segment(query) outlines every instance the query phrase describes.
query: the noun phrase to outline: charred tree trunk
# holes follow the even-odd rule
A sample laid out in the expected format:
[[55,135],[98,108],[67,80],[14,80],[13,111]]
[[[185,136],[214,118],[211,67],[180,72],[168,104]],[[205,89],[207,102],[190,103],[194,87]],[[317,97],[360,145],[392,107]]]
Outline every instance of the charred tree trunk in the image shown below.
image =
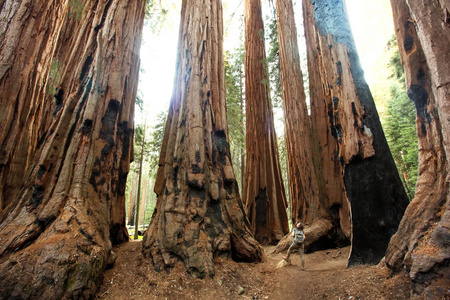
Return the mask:
[[250,222],[252,231],[259,242],[269,244],[278,242],[288,231],[287,202],[283,185],[278,153],[278,149],[273,117],[272,107],[269,94],[269,86],[265,60],[266,62],[264,39],[262,35],[264,31],[260,0],[245,0],[245,74],[246,122],[246,164],[244,194],[243,198],[246,208],[246,212]]
[[410,7],[404,0],[391,0],[394,18],[395,30],[402,62],[404,66],[408,96],[415,103],[417,116],[417,130],[419,145],[419,175],[416,186],[415,196],[407,209],[397,232],[392,238],[386,253],[386,264],[395,271],[406,268],[412,280],[414,293],[426,293],[429,298],[443,298],[446,289],[450,284],[448,261],[450,257],[449,237],[449,207],[448,158],[450,154],[446,148],[445,137],[449,130],[445,125],[448,120],[449,78],[450,60],[448,49],[450,42],[450,32],[448,18],[448,8],[438,6],[439,1],[427,4],[409,0]]
[[[352,229],[352,249],[348,264],[350,266],[365,263],[378,263],[384,255],[391,236],[396,232],[408,200],[386,141],[372,97],[363,75],[343,4],[341,0],[317,0],[313,2],[304,0],[303,5],[305,16],[305,28],[307,36],[309,67],[311,90],[318,93],[312,94],[314,103],[325,102],[318,105],[315,109],[322,107],[322,122],[328,121],[327,131],[329,130],[335,141],[325,146],[332,147],[341,163],[346,192],[351,205]],[[316,123],[314,130],[324,126]],[[326,132],[317,132],[318,136]],[[313,66],[312,61],[318,62]],[[336,210],[340,208],[338,203]],[[318,91],[321,86],[322,92]]]
[[323,65],[322,56],[317,50],[319,43],[318,36],[314,25],[315,19],[314,20],[313,6],[309,3],[303,3],[303,15],[305,26],[305,37],[307,41],[307,53],[310,101],[312,140],[314,164],[317,171],[317,176],[319,188],[322,192],[326,203],[324,206],[329,208],[333,221],[337,225],[333,227],[342,229],[342,240],[350,240],[352,234],[350,204],[347,198],[342,173],[342,166],[337,153],[337,149],[336,132],[331,125],[333,114],[333,100],[330,93],[325,91],[321,78],[326,75],[320,70],[319,66]]
[[158,196],[156,207],[149,227],[144,236],[143,254],[152,259],[157,271],[174,265],[181,259],[189,273],[196,277],[214,276],[214,258],[219,256],[242,261],[260,261],[262,257],[262,249],[250,234],[232,167],[228,139],[225,99],[224,70],[222,41],[223,33],[221,0],[183,0],[182,8],[179,41],[177,74],[161,149],[159,168],[155,185],[155,191]]
[[[302,220],[309,228],[314,227],[313,223],[322,224],[326,230],[316,230],[315,234],[321,231],[322,235],[314,235],[308,234],[308,246],[327,236],[332,240],[327,243],[336,245],[342,243],[342,232],[339,222],[339,216],[335,216],[332,210],[334,202],[330,203],[323,190],[319,188],[314,161],[311,132],[311,127],[306,105],[306,98],[303,83],[303,77],[301,69],[293,7],[291,0],[277,0],[276,4],[281,74],[285,117],[286,139],[289,167],[289,181],[291,200],[291,209],[292,223]],[[333,234],[332,229],[341,234]],[[333,222],[335,226],[330,227]]]
[[[18,193],[12,185],[11,201],[0,215],[0,293],[3,298],[89,298],[96,290],[106,265],[113,262],[112,244],[128,240],[125,225],[124,191],[132,150],[132,123],[139,65],[138,55],[144,16],[145,2],[114,1],[83,1],[81,7],[72,6],[70,1],[9,1],[3,4],[0,20],[10,17],[8,39],[2,40],[1,57],[13,47],[17,57],[30,59],[25,68],[22,59],[9,58],[10,65],[1,76],[1,101],[10,101],[15,109],[2,111],[2,126],[8,126],[8,133],[5,140],[18,139],[8,151],[6,165],[15,173],[19,153],[28,153],[27,161],[18,165],[25,170],[16,183]],[[41,44],[33,41],[43,28],[55,33],[50,42]],[[23,69],[19,77],[19,89],[14,83],[13,70]],[[41,16],[42,3],[55,5],[42,11],[50,13]],[[33,85],[20,84],[23,77],[31,78]],[[53,91],[57,88],[54,101],[45,91]],[[27,145],[19,141],[25,134],[29,140]],[[48,19],[59,20],[61,24],[48,23]],[[25,115],[25,123],[16,122]],[[16,47],[18,38],[23,46]]]

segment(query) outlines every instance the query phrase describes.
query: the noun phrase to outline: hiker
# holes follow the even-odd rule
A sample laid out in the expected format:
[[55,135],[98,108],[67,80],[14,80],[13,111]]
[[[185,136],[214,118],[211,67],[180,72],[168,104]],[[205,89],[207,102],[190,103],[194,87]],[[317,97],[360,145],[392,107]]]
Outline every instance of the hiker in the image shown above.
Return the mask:
[[305,235],[303,231],[304,225],[300,222],[299,221],[293,229],[291,235],[294,239],[292,244],[289,248],[285,257],[283,257],[284,260],[289,261],[289,258],[292,251],[296,249],[299,249],[301,258],[302,265],[302,269],[304,269],[305,262],[304,257],[304,243]]

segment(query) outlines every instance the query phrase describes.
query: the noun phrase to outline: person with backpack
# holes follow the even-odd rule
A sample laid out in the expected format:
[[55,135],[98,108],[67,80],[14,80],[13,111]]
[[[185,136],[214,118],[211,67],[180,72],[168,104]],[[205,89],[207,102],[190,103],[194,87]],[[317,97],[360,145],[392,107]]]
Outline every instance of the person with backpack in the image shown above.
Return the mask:
[[305,265],[304,254],[304,245],[305,235],[303,231],[304,225],[300,222],[299,221],[293,229],[291,235],[293,237],[293,241],[292,245],[288,248],[287,255],[282,258],[286,261],[290,261],[289,260],[290,255],[293,250],[299,249],[301,258],[302,268],[303,270]]

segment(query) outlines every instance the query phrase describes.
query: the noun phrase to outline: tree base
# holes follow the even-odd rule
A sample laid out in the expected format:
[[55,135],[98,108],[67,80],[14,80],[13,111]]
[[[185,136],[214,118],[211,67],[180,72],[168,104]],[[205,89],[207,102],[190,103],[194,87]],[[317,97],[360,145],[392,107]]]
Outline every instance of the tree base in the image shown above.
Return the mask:
[[60,239],[56,240],[52,236],[53,241],[48,243],[44,240],[29,247],[24,251],[12,254],[1,262],[0,269],[0,293],[2,299],[59,299],[63,298],[74,299],[88,299],[94,294],[101,283],[103,272],[108,262],[109,255],[106,247],[88,245],[87,241]]
[[[318,241],[325,236],[333,229],[333,225],[331,221],[326,219],[319,219],[310,226],[305,227],[304,232],[306,237],[304,243],[305,251],[314,245]],[[293,238],[290,233],[282,238],[275,248],[270,251],[270,254],[277,254],[285,251],[289,248],[293,241]]]

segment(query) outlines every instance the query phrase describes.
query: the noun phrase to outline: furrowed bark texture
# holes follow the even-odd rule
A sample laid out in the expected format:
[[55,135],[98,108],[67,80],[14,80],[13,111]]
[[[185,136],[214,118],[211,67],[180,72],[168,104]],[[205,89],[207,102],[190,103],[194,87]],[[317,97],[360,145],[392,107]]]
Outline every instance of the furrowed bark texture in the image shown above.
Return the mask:
[[284,1],[276,0],[276,6],[280,63],[285,120],[287,153],[288,153],[290,191],[291,199],[291,211],[292,221],[294,224],[297,220],[308,221],[313,221],[306,216],[311,212],[310,218],[320,210],[320,197],[313,160],[310,123],[306,105],[306,97],[303,85],[303,76],[301,71],[293,7],[290,0]]
[[[350,235],[346,238],[341,228],[339,211],[347,208],[347,214],[342,214],[344,224],[350,223],[346,198],[328,197],[327,189],[319,188],[319,182],[316,168],[312,143],[310,119],[308,115],[298,48],[297,35],[292,0],[281,1],[277,0],[276,4],[279,46],[280,52],[281,77],[285,116],[286,140],[289,168],[289,181],[291,200],[291,215],[293,224],[299,220],[310,226],[315,222],[326,219],[333,223],[333,227],[325,226],[329,231],[319,230],[325,239],[334,244],[348,243]],[[330,222],[318,222],[323,225]],[[319,241],[322,236],[313,241]],[[351,228],[345,228],[347,232]]]
[[[94,294],[107,264],[113,263],[112,244],[128,240],[125,225],[124,191],[132,152],[132,121],[139,65],[139,51],[145,2],[118,1],[84,1],[80,7],[72,5],[70,1],[59,2],[62,14],[46,15],[45,21],[49,18],[62,19],[56,29],[50,24],[47,28],[57,31],[48,59],[41,59],[36,53],[37,70],[45,72],[45,76],[33,76],[34,68],[27,69],[19,76],[28,76],[36,82],[32,85],[40,88],[39,92],[28,94],[32,99],[26,99],[15,91],[13,83],[4,87],[3,82],[21,61],[10,57],[11,66],[2,77],[2,92],[6,91],[8,99],[17,107],[23,106],[22,112],[15,112],[14,120],[27,113],[25,124],[33,124],[26,134],[29,140],[28,151],[22,150],[20,142],[13,147],[17,150],[31,153],[27,162],[20,166],[25,169],[18,193],[14,191],[12,200],[0,215],[0,295],[5,299],[15,298],[32,299],[88,298]],[[39,20],[33,9],[48,1],[30,1],[21,12],[30,17],[11,21],[11,26],[27,27],[21,37],[32,45],[39,45],[31,40],[43,27],[26,20]],[[5,123],[19,135],[23,134],[23,125]],[[15,51],[16,57],[23,57],[28,47]],[[8,0],[3,6],[1,15],[7,15]],[[6,53],[9,48],[7,39],[0,53]],[[56,92],[55,96],[47,95],[46,90],[53,91],[55,86]],[[10,154],[8,160],[14,163],[15,155]],[[42,47],[49,47],[43,42]]]
[[[415,197],[406,210],[397,232],[392,238],[386,253],[386,263],[394,272],[404,268],[408,271],[413,284],[413,292],[433,299],[444,298],[449,295],[446,287],[450,286],[449,267],[450,252],[449,213],[448,153],[445,147],[444,137],[447,132],[440,119],[445,118],[443,123],[448,122],[448,111],[446,107],[449,97],[448,91],[444,91],[449,82],[449,61],[448,46],[450,42],[450,34],[448,18],[448,9],[439,6],[439,1],[423,6],[417,6],[411,1],[410,6],[403,0],[391,0],[394,18],[396,36],[402,61],[405,71],[406,82],[409,98],[415,103],[417,116],[417,130],[419,145],[419,175],[416,185]],[[418,31],[427,36],[419,38]],[[424,50],[433,52],[426,55]]]
[[[323,75],[318,66],[323,65],[322,57],[316,49],[319,42],[315,27],[311,25],[305,27],[305,36],[307,41],[310,41],[307,47],[308,67],[311,117],[312,141],[314,163],[316,168],[319,188],[324,195],[325,199],[331,211],[330,215],[336,225],[335,228],[339,228],[342,230],[341,239],[350,240],[352,234],[350,204],[347,198],[342,173],[342,166],[337,153],[337,143],[334,135],[335,131],[330,122],[332,119],[334,107],[332,98],[330,93],[327,93],[323,86],[321,78]],[[303,15],[305,24],[314,24],[315,21],[312,7],[306,7],[303,3]]]
[[[1,147],[0,156],[0,212],[8,205],[17,194],[22,185],[27,167],[40,140],[39,138],[48,129],[51,116],[51,107],[53,101],[39,102],[35,100],[45,94],[42,83],[48,76],[53,54],[68,0],[38,1],[27,0],[29,1],[6,1],[1,8],[0,15],[0,64],[0,143]],[[28,137],[33,135],[34,139]]]
[[[322,114],[320,119],[313,121],[315,131],[323,126],[317,122],[328,122],[327,128],[335,140],[329,140],[327,145],[323,145],[323,139],[319,140],[319,147],[329,147],[334,150],[341,165],[347,195],[351,205],[352,235],[352,249],[348,264],[350,266],[365,263],[378,263],[384,255],[390,238],[396,231],[408,200],[383,133],[373,99],[364,78],[346,15],[341,0],[318,0],[314,1],[304,0],[303,4],[306,36],[308,48],[309,71],[311,91],[312,110],[317,110],[312,115]],[[335,210],[341,209],[337,203]]]
[[246,162],[244,194],[243,198],[253,234],[258,241],[265,244],[272,244],[278,242],[288,231],[287,203],[280,168],[277,141],[274,126],[273,113],[269,93],[269,85],[265,62],[264,29],[262,17],[260,0],[244,0],[245,24],[245,88],[246,110]]
[[242,261],[254,262],[262,259],[262,249],[250,233],[239,195],[237,184],[232,167],[228,140],[225,97],[223,50],[223,31],[222,8],[220,0],[183,0],[182,8],[177,63],[177,73],[162,145],[155,189],[158,199],[150,225],[144,236],[143,254],[152,260],[157,271],[173,266],[179,261],[183,262],[188,272],[195,277],[214,276],[214,257],[224,257]]

